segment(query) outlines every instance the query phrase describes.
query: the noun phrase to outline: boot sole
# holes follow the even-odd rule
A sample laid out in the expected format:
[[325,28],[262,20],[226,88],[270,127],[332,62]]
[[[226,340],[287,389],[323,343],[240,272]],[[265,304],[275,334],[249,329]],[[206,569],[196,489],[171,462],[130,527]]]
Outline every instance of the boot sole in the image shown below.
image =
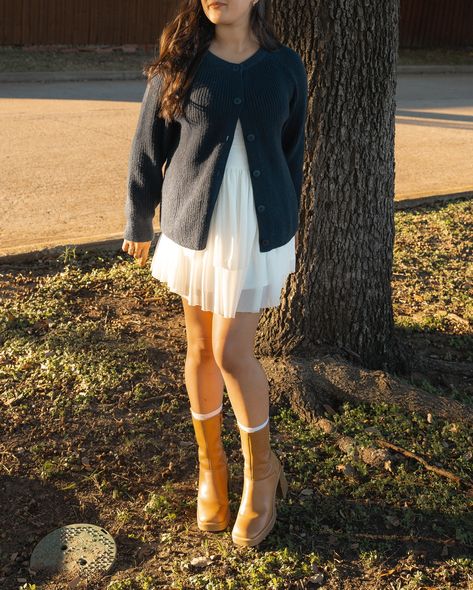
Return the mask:
[[275,524],[277,516],[276,503],[276,496],[285,498],[288,490],[288,485],[283,468],[281,467],[278,481],[273,500],[273,513],[270,521],[256,537],[252,538],[244,538],[236,536],[232,533],[232,539],[235,544],[241,546],[254,546],[259,544],[267,536],[268,536]]
[[266,526],[260,533],[257,537],[249,539],[238,537],[232,534],[232,539],[235,544],[241,546],[253,546],[257,545],[267,537],[271,531],[275,524],[277,516],[277,512],[274,508],[270,522]]

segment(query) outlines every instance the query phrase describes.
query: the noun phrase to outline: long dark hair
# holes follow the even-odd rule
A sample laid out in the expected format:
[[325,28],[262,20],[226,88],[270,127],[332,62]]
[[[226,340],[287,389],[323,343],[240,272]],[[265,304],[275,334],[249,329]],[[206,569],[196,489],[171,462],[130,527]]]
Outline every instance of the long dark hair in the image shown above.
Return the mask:
[[[143,71],[149,81],[154,75],[159,75],[162,81],[161,105],[159,114],[168,121],[182,115],[185,101],[192,82],[193,77],[203,55],[209,46],[214,36],[215,24],[208,19],[202,7],[201,0],[181,0],[177,14],[164,28],[159,39],[159,56],[149,63],[145,64]],[[268,0],[260,0],[251,8],[250,21],[250,26],[261,46],[269,50],[277,49],[281,44],[276,35],[266,7]]]

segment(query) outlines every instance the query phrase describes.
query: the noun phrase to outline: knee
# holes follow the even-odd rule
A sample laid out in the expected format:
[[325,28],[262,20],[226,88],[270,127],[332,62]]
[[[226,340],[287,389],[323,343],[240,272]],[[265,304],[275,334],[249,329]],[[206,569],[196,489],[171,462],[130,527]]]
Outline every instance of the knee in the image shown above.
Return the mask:
[[231,374],[237,374],[246,367],[248,367],[248,363],[250,359],[250,356],[238,346],[234,345],[230,343],[226,343],[225,345],[215,348],[214,355],[215,360],[220,369],[225,372]]
[[211,339],[201,338],[203,339],[198,339],[188,342],[187,351],[187,360],[196,364],[215,363],[214,355],[212,347]]

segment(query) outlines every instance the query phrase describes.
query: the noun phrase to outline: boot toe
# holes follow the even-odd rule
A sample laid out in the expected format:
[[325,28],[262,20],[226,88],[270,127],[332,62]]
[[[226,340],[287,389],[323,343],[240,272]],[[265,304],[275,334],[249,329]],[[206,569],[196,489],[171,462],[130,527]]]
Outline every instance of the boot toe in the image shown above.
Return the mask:
[[198,505],[197,518],[198,527],[202,530],[224,530],[228,525],[230,521],[230,512],[228,507],[224,506],[217,508],[214,506],[207,507],[204,505]]
[[245,546],[253,546],[258,544],[267,537],[275,525],[277,514],[276,509],[274,509],[270,516],[269,520],[261,517],[256,517],[242,525],[234,527],[232,531],[232,539],[235,544]]

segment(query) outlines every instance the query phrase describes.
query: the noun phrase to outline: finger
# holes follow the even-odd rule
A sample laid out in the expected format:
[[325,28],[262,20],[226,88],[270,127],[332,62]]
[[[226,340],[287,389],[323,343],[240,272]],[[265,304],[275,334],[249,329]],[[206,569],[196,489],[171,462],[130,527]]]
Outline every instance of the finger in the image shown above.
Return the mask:
[[141,249],[140,255],[145,257],[145,261],[148,256],[150,248],[151,242],[146,242],[142,244]]
[[137,262],[140,267],[144,267],[146,263],[147,258],[146,254],[137,259]]

